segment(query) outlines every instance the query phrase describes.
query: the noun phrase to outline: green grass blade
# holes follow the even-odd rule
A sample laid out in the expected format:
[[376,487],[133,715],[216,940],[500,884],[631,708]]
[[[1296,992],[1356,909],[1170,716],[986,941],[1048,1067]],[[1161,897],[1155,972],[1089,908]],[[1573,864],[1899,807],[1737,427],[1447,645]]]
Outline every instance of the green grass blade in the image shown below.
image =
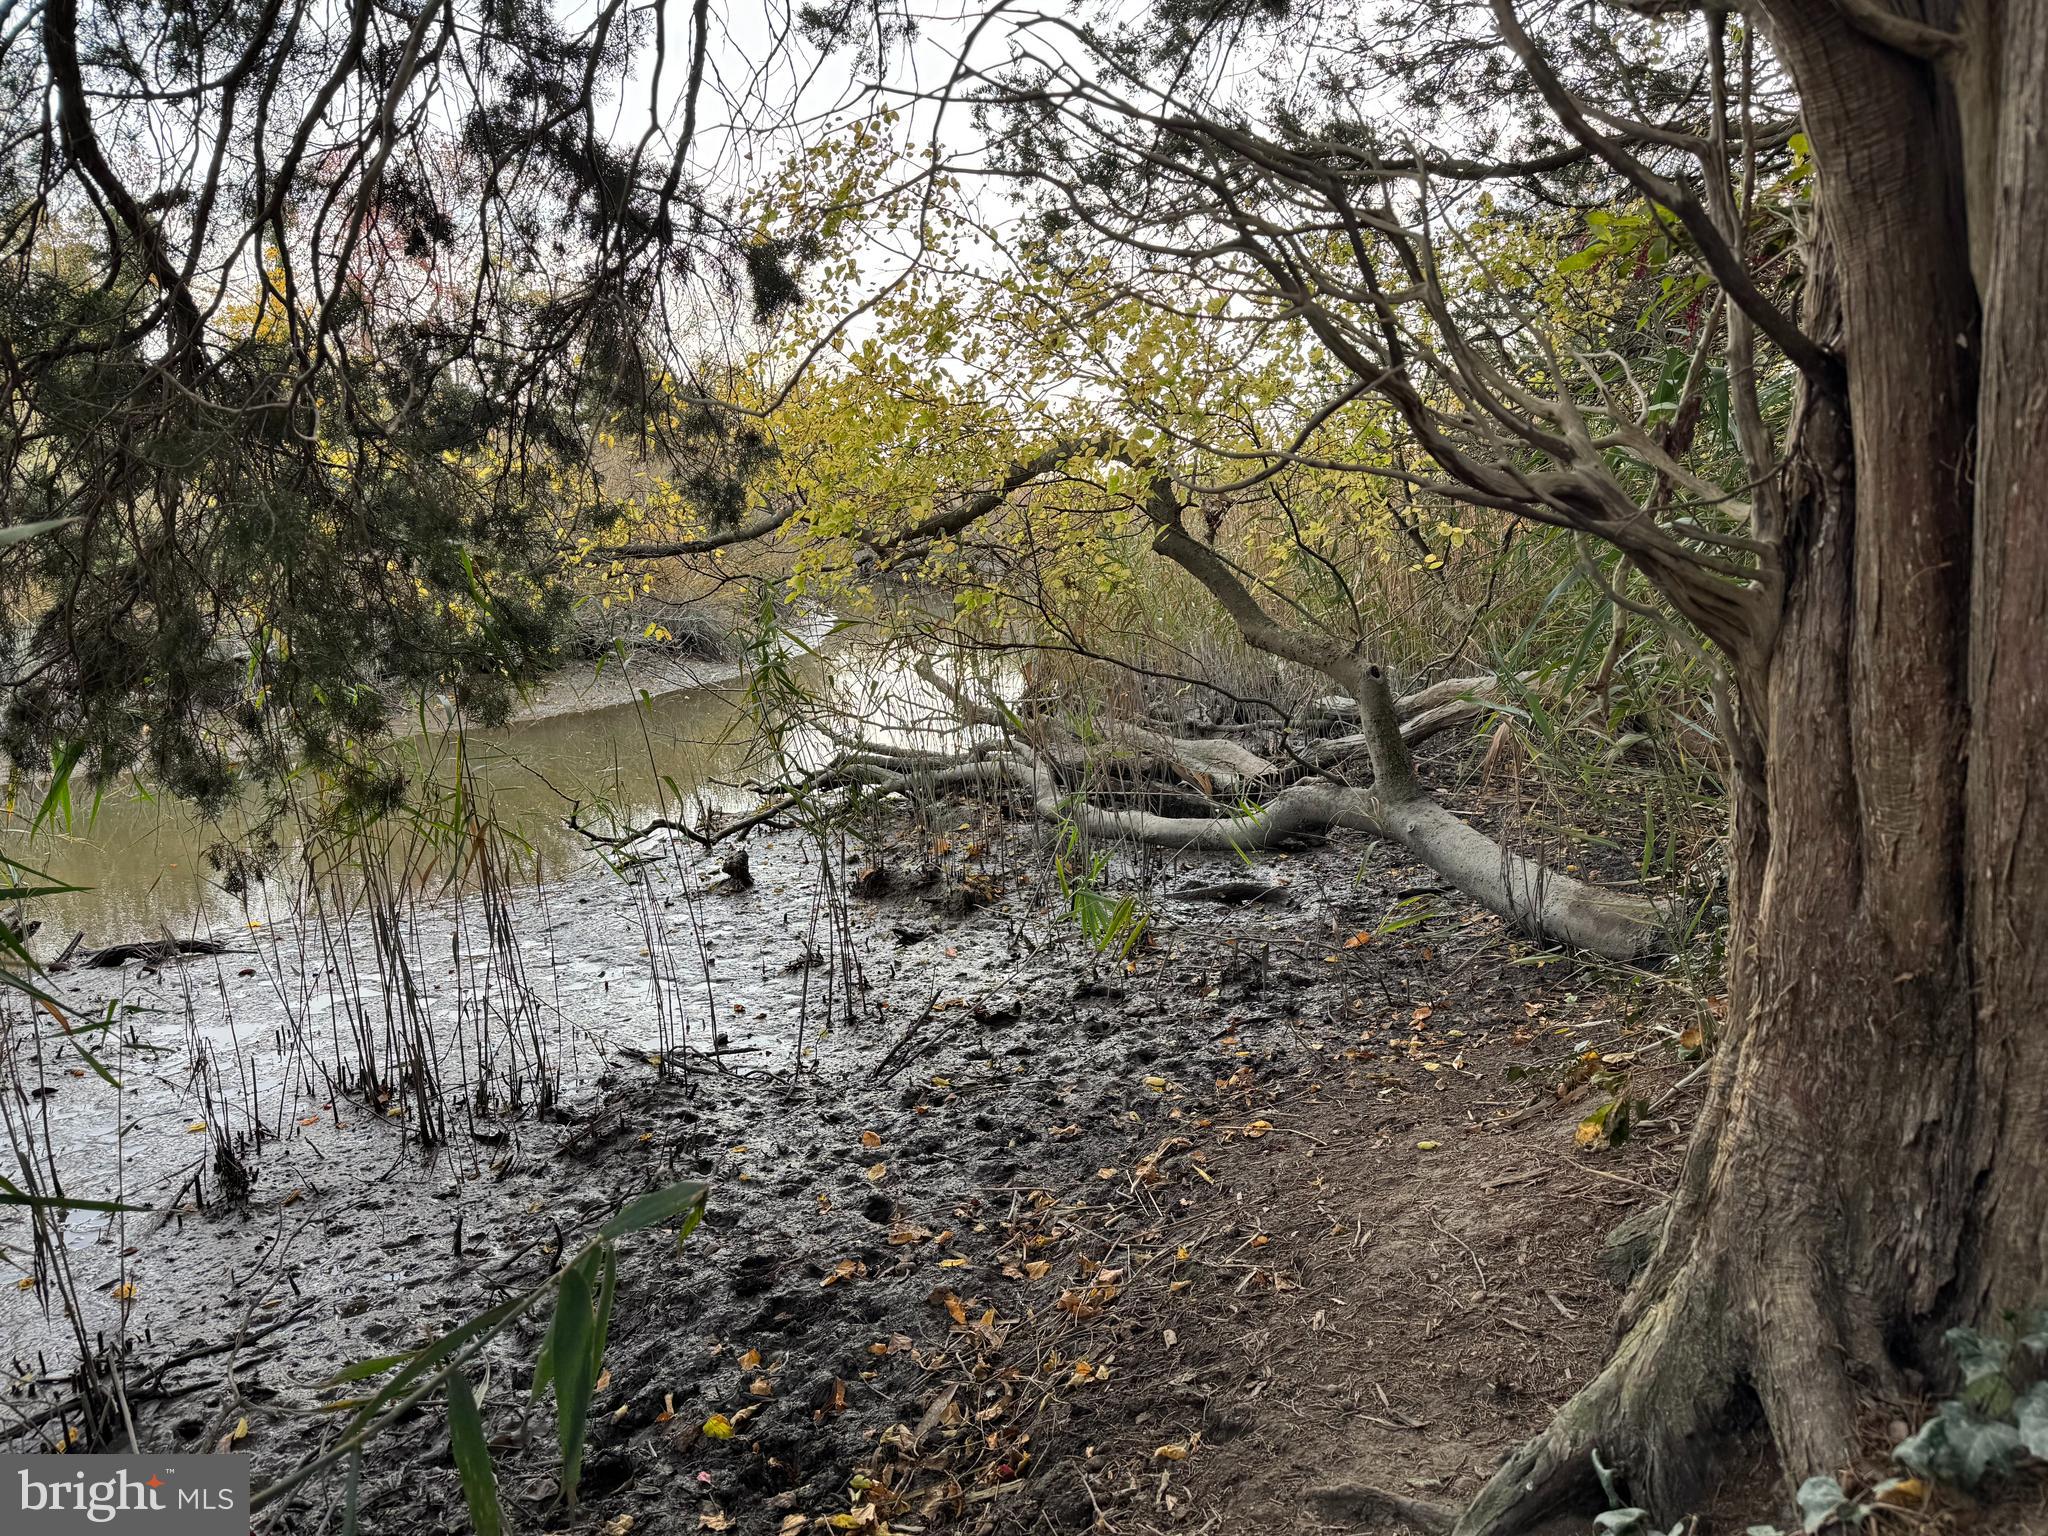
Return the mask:
[[448,1376],[447,1389],[452,1449],[475,1536],[501,1536],[503,1525],[492,1463],[477,1400],[466,1374],[459,1371]]

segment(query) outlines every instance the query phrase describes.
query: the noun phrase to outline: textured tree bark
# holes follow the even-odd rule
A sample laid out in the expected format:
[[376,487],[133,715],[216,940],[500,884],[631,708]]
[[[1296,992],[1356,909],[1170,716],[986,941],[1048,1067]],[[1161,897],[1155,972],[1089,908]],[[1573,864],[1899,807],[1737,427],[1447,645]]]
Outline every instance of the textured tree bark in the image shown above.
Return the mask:
[[2048,211],[2048,5],[2041,0],[2006,0],[2001,102],[1989,129],[1995,145],[1992,203],[1999,225],[1985,290],[1984,384],[1978,430],[1976,524],[1971,601],[1969,776],[1965,808],[1970,975],[1976,1004],[1973,1068],[1981,1100],[1968,1162],[1973,1192],[1956,1290],[1958,1312],[1980,1317],[2041,1301],[2048,1290],[2048,532],[2043,503],[2048,491],[2048,265],[2038,243]]
[[[1795,451],[1763,532],[1778,543],[1787,579],[1774,643],[1742,664],[1731,892],[1731,1021],[1658,1252],[1625,1301],[1615,1359],[1542,1436],[1511,1458],[1457,1523],[1458,1536],[1506,1536],[1591,1494],[1590,1450],[1624,1463],[1634,1497],[1668,1520],[1691,1510],[1728,1428],[1761,1410],[1790,1481],[1854,1465],[1862,1403],[1903,1394],[1910,1373],[1943,1374],[1940,1334],[2040,1302],[2048,1288],[2048,531],[2048,274],[2035,235],[2048,208],[2048,2],[1974,8],[1968,59],[1997,58],[1995,101],[1953,91],[1935,64],[1888,49],[1846,26],[1837,7],[1788,3],[1767,7],[1804,103],[1821,179],[1804,327],[1840,355],[1842,376],[1808,388]],[[1990,231],[1967,226],[1964,167],[1989,163],[1991,183],[1967,198]]]

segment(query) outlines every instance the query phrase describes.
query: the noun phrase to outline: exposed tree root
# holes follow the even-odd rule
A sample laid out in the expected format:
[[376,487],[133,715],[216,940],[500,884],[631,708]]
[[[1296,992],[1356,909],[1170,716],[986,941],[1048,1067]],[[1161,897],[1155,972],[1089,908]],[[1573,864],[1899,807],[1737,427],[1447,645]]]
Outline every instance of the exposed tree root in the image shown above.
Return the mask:
[[1817,1287],[1786,1274],[1752,1274],[1733,1280],[1696,1256],[1672,1287],[1644,1310],[1598,1376],[1563,1408],[1545,1431],[1513,1453],[1451,1527],[1452,1536],[1521,1536],[1556,1514],[1596,1514],[1606,1503],[1592,1459],[1595,1451],[1613,1471],[1625,1497],[1667,1523],[1701,1508],[1733,1439],[1761,1412],[1790,1481],[1844,1468],[1856,1447],[1856,1398]]
[[1719,1308],[1664,1304],[1624,1339],[1600,1374],[1561,1410],[1548,1428],[1509,1457],[1456,1522],[1453,1536],[1517,1536],[1557,1513],[1596,1513],[1606,1505],[1592,1459],[1596,1450],[1616,1470],[1631,1500],[1654,1511],[1685,1512],[1706,1488],[1721,1434],[1730,1428],[1738,1384],[1732,1365],[1735,1355]]
[[1313,1508],[1326,1520],[1354,1523],[1360,1520],[1390,1515],[1426,1536],[1449,1536],[1457,1520],[1457,1511],[1449,1507],[1412,1499],[1367,1485],[1344,1484],[1310,1490],[1308,1498]]

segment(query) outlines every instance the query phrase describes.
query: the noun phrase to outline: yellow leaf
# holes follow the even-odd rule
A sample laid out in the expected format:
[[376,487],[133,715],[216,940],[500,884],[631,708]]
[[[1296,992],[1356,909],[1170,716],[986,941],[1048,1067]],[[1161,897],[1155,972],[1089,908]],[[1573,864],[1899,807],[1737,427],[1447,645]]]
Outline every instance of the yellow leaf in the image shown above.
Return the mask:
[[136,1292],[136,1286],[131,1282],[125,1282],[115,1287],[111,1294],[113,1299],[125,1301],[134,1299]]
[[247,1438],[249,1431],[249,1422],[246,1416],[242,1416],[238,1421],[230,1437],[234,1442],[239,1442]]
[[714,1413],[703,1424],[702,1428],[704,1435],[715,1440],[728,1440],[733,1437],[734,1429],[730,1420],[724,1414]]
[[886,1163],[879,1162],[866,1169],[866,1176],[869,1181],[878,1181],[885,1177],[887,1170]]
[[1437,1150],[1441,1144],[1437,1142],[1429,1140],[1419,1141],[1416,1145],[1419,1150],[1430,1151]]
[[1153,1454],[1156,1459],[1167,1461],[1181,1461],[1186,1459],[1189,1453],[1189,1447],[1184,1444],[1173,1443],[1162,1445],[1156,1448]]

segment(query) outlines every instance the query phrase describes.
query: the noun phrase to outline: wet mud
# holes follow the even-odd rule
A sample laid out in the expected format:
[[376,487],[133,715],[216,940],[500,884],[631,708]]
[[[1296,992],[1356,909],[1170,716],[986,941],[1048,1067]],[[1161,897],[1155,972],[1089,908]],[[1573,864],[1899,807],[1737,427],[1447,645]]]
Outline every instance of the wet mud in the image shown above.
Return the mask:
[[[894,822],[866,847],[757,834],[750,890],[726,894],[693,848],[557,886],[519,925],[531,1015],[476,1013],[490,981],[460,949],[418,989],[461,1020],[444,1041],[443,1081],[469,1085],[439,1147],[421,1147],[408,1098],[365,1103],[314,1064],[320,1052],[258,1008],[291,969],[253,954],[77,980],[80,1012],[117,992],[129,1007],[120,1071],[155,1056],[153,1093],[126,1082],[127,1196],[157,1213],[66,1223],[96,1333],[122,1337],[138,1435],[157,1448],[249,1451],[260,1486],[321,1446],[344,1390],[321,1385],[349,1361],[411,1349],[543,1277],[628,1198],[680,1178],[711,1185],[705,1223],[680,1246],[656,1232],[628,1238],[578,1506],[560,1502],[552,1414],[528,1400],[543,1313],[494,1344],[479,1382],[509,1515],[520,1528],[578,1530],[1088,1530],[1099,1521],[1178,1524],[1230,1456],[1273,1439],[1226,1488],[1272,1476],[1287,1449],[1237,1352],[1246,1308],[1278,1309],[1312,1355],[1334,1357],[1352,1304],[1326,1266],[1362,1257],[1414,1319],[1393,1359],[1448,1358],[1452,1343],[1420,1319],[1444,1292],[1465,1312],[1504,1243],[1542,1271],[1556,1310],[1493,1327],[1461,1389],[1463,1459],[1427,1469],[1445,1488],[1469,1481],[1593,1360],[1615,1289],[1596,1269],[1600,1235],[1668,1172],[1673,1134],[1642,1136],[1620,1185],[1572,1174],[1574,1110],[1556,1108],[1559,1066],[1638,1031],[1567,969],[1517,966],[1521,946],[1382,849],[1355,842],[1260,864],[1255,878],[1287,882],[1285,899],[1228,906],[1172,893],[1246,878],[1232,859],[1150,859],[1115,876],[1148,892],[1153,927],[1128,959],[1094,953],[1058,914],[1036,829],[969,809],[934,825]],[[432,1402],[387,1433],[364,1462],[360,1528],[418,1533],[467,1528],[443,1411]],[[61,1431],[63,1328],[33,1288],[7,1296],[16,1413],[46,1442]],[[559,1066],[554,1102],[514,1106],[478,1053],[539,1027]],[[53,1055],[40,1112],[106,1131],[106,1085]],[[265,1514],[276,1530],[337,1529],[340,1483],[329,1476]],[[1594,1201],[1546,1235],[1517,1199],[1554,1201],[1556,1176],[1595,1186]],[[1380,1378],[1394,1437],[1430,1421],[1409,1387]],[[293,933],[256,932],[244,947],[306,959]],[[224,1188],[214,1142],[231,1146],[241,1186]],[[194,1057],[213,1086],[195,1109]],[[1405,1209],[1406,1248],[1383,1234]]]

